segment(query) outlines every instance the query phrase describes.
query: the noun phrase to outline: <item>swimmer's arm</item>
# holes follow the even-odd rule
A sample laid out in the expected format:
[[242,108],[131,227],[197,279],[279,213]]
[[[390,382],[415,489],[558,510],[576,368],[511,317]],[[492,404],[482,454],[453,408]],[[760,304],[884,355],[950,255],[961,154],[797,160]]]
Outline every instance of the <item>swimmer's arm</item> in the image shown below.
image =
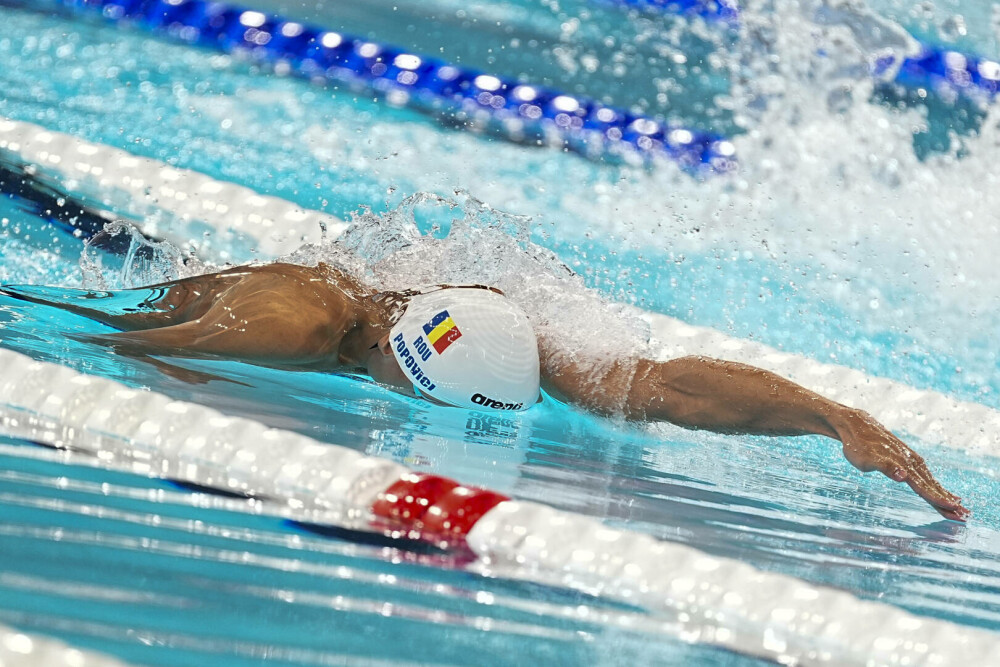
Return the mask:
[[574,369],[547,376],[546,389],[573,402],[602,413],[612,414],[616,407],[610,404],[615,394],[625,394],[624,412],[628,419],[643,421],[666,421],[686,428],[755,435],[822,435],[841,441],[847,461],[863,472],[878,471],[896,481],[904,481],[946,518],[962,520],[968,515],[958,497],[946,491],[933,477],[922,458],[869,415],[827,399],[771,372],[743,364],[693,356],[662,362],[640,360],[634,375],[623,366],[614,369],[599,387],[586,383],[584,374]]
[[274,272],[252,271],[248,269],[237,284],[229,285],[214,276],[206,291],[212,297],[208,304],[183,321],[162,326],[87,336],[91,342],[107,345],[121,354],[136,356],[144,355],[222,358],[258,364],[286,367],[310,367],[335,363],[340,339],[357,324],[354,312],[347,299],[335,293],[319,299],[307,277]]

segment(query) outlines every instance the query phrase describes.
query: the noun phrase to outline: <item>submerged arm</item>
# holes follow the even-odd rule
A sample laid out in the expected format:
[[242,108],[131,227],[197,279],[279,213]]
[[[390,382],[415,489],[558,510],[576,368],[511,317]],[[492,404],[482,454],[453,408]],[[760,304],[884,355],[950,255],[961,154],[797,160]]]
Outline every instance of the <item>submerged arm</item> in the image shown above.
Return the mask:
[[[666,421],[686,428],[756,435],[822,435],[841,441],[847,461],[863,472],[878,471],[896,481],[906,483],[946,518],[964,520],[968,515],[959,498],[945,490],[933,477],[922,458],[867,413],[838,404],[773,373],[744,364],[693,356],[662,362],[640,360],[634,374],[618,366],[604,377],[601,387],[581,381],[585,375],[577,368],[564,369],[548,378],[547,388],[575,403],[606,414],[622,409],[627,418],[644,421]],[[625,397],[614,401],[615,393]]]

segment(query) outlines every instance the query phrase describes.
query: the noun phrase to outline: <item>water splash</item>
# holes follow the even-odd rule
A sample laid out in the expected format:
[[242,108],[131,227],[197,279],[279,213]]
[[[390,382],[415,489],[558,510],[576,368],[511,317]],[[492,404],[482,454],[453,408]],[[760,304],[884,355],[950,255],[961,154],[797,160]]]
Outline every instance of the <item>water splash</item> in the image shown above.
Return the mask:
[[451,199],[428,193],[419,193],[405,199],[400,205],[384,214],[365,211],[356,216],[341,237],[329,243],[304,248],[285,259],[310,264],[321,261],[337,265],[381,290],[402,290],[438,284],[481,284],[497,287],[526,311],[544,347],[560,350],[551,363],[561,364],[584,360],[594,364],[593,379],[597,383],[617,364],[631,365],[640,356],[648,353],[649,327],[625,305],[613,303],[591,289],[551,251],[530,241],[531,219],[499,211],[466,193],[458,193]]
[[219,267],[198,260],[193,255],[166,241],[155,241],[142,234],[134,225],[126,221],[120,220],[107,223],[103,231],[85,242],[80,257],[80,266],[83,288],[104,290],[131,288],[155,284],[190,276],[207,273]]

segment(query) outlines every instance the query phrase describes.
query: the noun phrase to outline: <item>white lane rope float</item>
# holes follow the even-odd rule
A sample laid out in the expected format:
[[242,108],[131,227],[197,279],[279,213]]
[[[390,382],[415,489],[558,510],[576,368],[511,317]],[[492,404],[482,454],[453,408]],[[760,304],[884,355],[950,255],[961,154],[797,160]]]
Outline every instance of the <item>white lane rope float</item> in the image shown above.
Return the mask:
[[[332,239],[347,225],[335,216],[302,208],[280,198],[261,195],[245,187],[219,181],[190,170],[179,169],[150,158],[140,158],[119,149],[90,142],[32,124],[0,117],[0,150],[26,163],[37,164],[66,181],[89,183],[100,188],[102,193],[121,191],[132,198],[132,210],[140,216],[152,206],[197,229],[207,226],[223,237],[242,235],[258,246],[262,260],[289,253],[304,243],[318,240],[323,227]],[[786,353],[756,342],[736,338],[710,328],[692,326],[670,317],[654,313],[643,313],[659,343],[662,359],[698,354],[745,362],[779,373],[818,393],[871,413],[893,430],[907,433],[928,443],[948,446],[979,454],[1000,456],[1000,411],[981,404],[957,400],[939,392],[914,388],[900,382],[869,375],[847,367],[819,362],[804,356]],[[183,230],[139,229],[181,245],[188,243]],[[117,198],[116,203],[126,207],[131,203]]]
[[5,667],[126,667],[126,663],[106,655],[72,647],[58,640],[26,633],[0,624],[0,666]]
[[262,258],[273,257],[292,252],[303,244],[320,240],[322,228],[334,237],[347,226],[333,215],[296,206],[284,199],[260,194],[246,187],[216,180],[195,171],[174,167],[155,159],[142,157],[106,145],[89,142],[66,134],[47,130],[37,125],[0,117],[0,150],[25,163],[42,168],[46,173],[57,174],[63,182],[84,183],[99,188],[108,205],[125,207],[140,218],[153,211],[164,211],[183,224],[177,229],[171,225],[157,226],[139,221],[139,229],[144,233],[165,239],[181,247],[202,236],[204,229],[198,223],[206,224],[216,232],[231,237],[250,236]]
[[[393,535],[460,545],[474,552],[483,572],[600,592],[670,616],[683,637],[773,659],[811,664],[878,662],[923,665],[986,663],[1000,646],[1000,638],[988,632],[915,616],[893,607],[700,552],[693,548],[603,526],[600,521],[460,484],[441,476],[411,473],[399,464],[222,414],[204,406],[181,402],[0,349],[0,425],[13,435],[53,445],[96,451],[102,465],[246,493],[309,509],[330,522],[368,520],[374,528]],[[156,205],[183,220],[198,221],[227,233],[238,220],[240,233],[271,238],[272,253],[295,242],[270,235],[278,221],[316,222],[319,215],[269,197],[266,217],[252,191],[18,121],[0,121],[0,148],[27,162],[40,162],[64,179],[99,178],[101,185],[147,196],[164,173],[184,176],[168,178],[170,192],[191,184],[196,197],[155,196]],[[746,360],[772,368],[829,395],[861,397],[854,402],[889,422],[917,416],[926,440],[966,447],[963,419],[978,418],[986,439],[977,450],[994,453],[998,412],[981,405],[958,402],[935,392],[923,392],[849,369],[820,363],[649,313],[666,355],[701,353]],[[208,196],[228,209],[191,204],[192,199]],[[280,462],[270,454],[282,450]]]

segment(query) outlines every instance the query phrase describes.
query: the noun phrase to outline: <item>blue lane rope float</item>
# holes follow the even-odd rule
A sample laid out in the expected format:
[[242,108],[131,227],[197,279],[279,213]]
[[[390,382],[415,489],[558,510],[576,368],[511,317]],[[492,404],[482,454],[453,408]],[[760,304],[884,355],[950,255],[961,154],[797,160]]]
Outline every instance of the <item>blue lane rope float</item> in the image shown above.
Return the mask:
[[727,23],[736,23],[739,16],[739,6],[737,0],[601,0],[606,3],[614,4],[645,11],[652,11],[687,16],[696,16],[712,21],[721,21]]
[[1000,90],[1000,63],[994,60],[956,51],[924,46],[922,53],[915,57],[906,59],[901,66],[895,81],[905,87],[917,89],[923,88],[939,93],[945,90],[965,94],[984,95],[991,100]]
[[320,81],[362,86],[382,94],[391,104],[412,106],[435,115],[448,124],[492,133],[519,143],[558,145],[590,158],[637,155],[643,158],[664,154],[692,172],[725,172],[736,168],[734,144],[716,134],[679,126],[663,119],[636,114],[585,98],[453,65],[393,47],[225,3],[202,0],[56,0],[63,6],[99,11],[106,19],[134,24],[188,43],[227,52],[247,52],[255,59],[272,64],[277,70]]
[[[945,91],[971,95],[984,94],[991,99],[1000,91],[1000,62],[973,54],[961,52],[920,42],[921,52],[917,55],[903,60],[895,77],[895,83],[911,89],[925,89],[939,94]],[[711,20],[718,20],[731,26],[737,25],[740,14],[738,0],[602,0],[605,2],[636,9],[688,16],[696,16]],[[897,61],[896,57],[890,54],[877,59],[870,68],[873,76],[883,76]]]

